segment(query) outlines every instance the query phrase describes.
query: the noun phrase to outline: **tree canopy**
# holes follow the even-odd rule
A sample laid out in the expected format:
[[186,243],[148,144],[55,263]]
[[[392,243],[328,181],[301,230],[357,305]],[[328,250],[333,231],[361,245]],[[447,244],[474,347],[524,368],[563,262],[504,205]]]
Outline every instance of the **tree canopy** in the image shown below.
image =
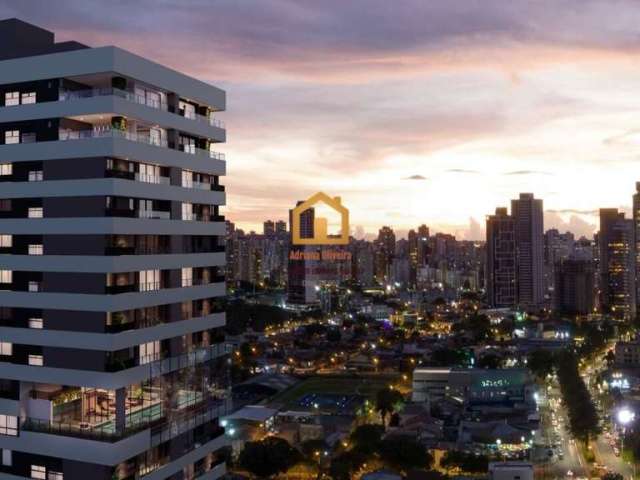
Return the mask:
[[240,466],[259,478],[268,478],[279,473],[286,472],[301,459],[301,454],[284,439],[271,436],[260,441],[252,442],[247,442],[239,456],[238,462]]

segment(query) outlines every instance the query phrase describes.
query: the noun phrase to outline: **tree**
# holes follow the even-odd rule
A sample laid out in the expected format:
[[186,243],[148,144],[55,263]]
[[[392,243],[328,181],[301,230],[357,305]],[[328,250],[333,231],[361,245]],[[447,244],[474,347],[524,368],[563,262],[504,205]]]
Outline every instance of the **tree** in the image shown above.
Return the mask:
[[332,328],[327,331],[326,335],[326,339],[330,342],[336,343],[340,341],[341,339],[341,333],[339,329],[337,328]]
[[369,424],[365,424],[357,427],[350,435],[350,440],[353,445],[352,451],[356,451],[365,455],[372,455],[377,451],[384,433],[384,427],[380,425]]
[[488,353],[479,358],[477,365],[478,368],[496,369],[500,367],[502,361],[501,357],[493,353]]
[[404,436],[394,436],[386,438],[381,442],[379,452],[381,460],[390,467],[404,472],[414,468],[429,468],[433,461],[433,458],[424,446],[413,438]]
[[326,442],[322,439],[312,439],[306,441],[301,444],[301,450],[303,454],[306,458],[310,460],[317,461],[319,456],[315,453],[319,452],[320,455],[329,448]]
[[380,413],[383,424],[386,423],[386,416],[400,409],[404,400],[403,396],[398,390],[387,388],[383,388],[376,393],[376,410]]
[[333,480],[351,480],[353,477],[353,473],[357,471],[367,460],[369,457],[354,449],[343,453],[332,460],[330,467],[330,475]]
[[488,457],[481,455],[476,455],[469,453],[452,450],[445,452],[445,453],[440,462],[440,466],[448,470],[457,468],[464,472],[475,473],[483,473],[487,471],[488,467]]
[[601,477],[602,480],[624,480],[624,478],[622,474],[614,472],[608,472]]
[[301,459],[301,454],[284,439],[276,437],[270,436],[261,441],[253,442],[247,442],[239,456],[238,462],[240,466],[259,478],[268,478],[279,473],[285,472],[294,465]]
[[537,378],[542,379],[546,378],[549,374],[553,373],[554,363],[554,358],[553,353],[547,350],[538,349],[530,353],[527,359],[527,366],[529,369]]

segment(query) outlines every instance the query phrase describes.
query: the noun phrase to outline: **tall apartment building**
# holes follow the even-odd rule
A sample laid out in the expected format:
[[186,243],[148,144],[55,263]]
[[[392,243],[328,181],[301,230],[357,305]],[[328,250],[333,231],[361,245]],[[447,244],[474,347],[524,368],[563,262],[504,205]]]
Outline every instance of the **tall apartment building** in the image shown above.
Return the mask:
[[543,252],[544,248],[543,231],[543,204],[541,199],[535,199],[532,193],[521,193],[518,199],[511,200],[511,214],[514,220],[516,252],[516,266],[517,302],[520,306],[533,308],[541,306],[544,300],[544,287]]
[[220,301],[225,294],[223,236],[226,228],[218,210],[226,198],[218,177],[225,174],[225,160],[213,147],[225,139],[225,131],[212,113],[226,108],[224,91],[115,47],[89,48],[74,41],[56,45],[52,32],[13,19],[0,22],[0,235],[0,446],[2,453],[0,477],[59,480],[184,479],[215,479],[226,472],[220,449],[228,443],[218,420],[230,408],[223,331],[225,316]]
[[554,267],[554,275],[553,306],[555,311],[566,314],[573,315],[586,315],[593,312],[594,304],[594,300],[595,284],[593,262],[589,259],[569,258],[565,258],[558,261]]
[[487,297],[487,302],[494,307],[513,307],[516,303],[516,257],[515,234],[515,225],[513,217],[507,214],[507,208],[496,208],[495,215],[488,216],[486,222],[486,261],[485,278]]
[[635,242],[634,246],[635,248],[635,265],[636,287],[636,302],[640,295],[640,182],[636,182],[636,190],[632,200],[632,215],[634,228]]
[[626,219],[624,213],[614,208],[600,209],[600,229],[598,235],[598,244],[599,248],[598,257],[600,301],[600,306],[603,311],[621,320],[629,320],[636,317],[636,275],[635,230],[634,220]]

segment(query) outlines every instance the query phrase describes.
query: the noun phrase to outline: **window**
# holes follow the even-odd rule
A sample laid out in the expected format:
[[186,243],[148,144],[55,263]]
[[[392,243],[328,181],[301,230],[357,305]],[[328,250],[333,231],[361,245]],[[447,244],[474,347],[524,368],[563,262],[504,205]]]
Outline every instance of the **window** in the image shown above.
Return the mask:
[[0,342],[0,355],[7,356],[11,356],[12,354],[12,343],[10,342]]
[[144,364],[160,359],[160,341],[154,341],[139,345],[139,363]]
[[32,104],[36,103],[36,92],[25,92],[27,93],[22,93],[21,98],[21,103],[24,104]]
[[192,172],[188,170],[182,170],[182,186],[188,188],[192,188],[193,186],[193,172]]
[[12,235],[3,234],[5,235],[0,235],[0,248],[3,248],[12,247]]
[[191,267],[181,268],[181,276],[182,280],[181,285],[183,287],[187,287],[192,285],[193,281],[193,270]]
[[48,480],[63,480],[63,474],[62,472],[50,471],[48,475]]
[[12,450],[6,449],[2,449],[2,465],[7,466],[12,466]]
[[18,431],[17,422],[17,417],[8,415],[0,414],[0,435],[17,436]]
[[139,291],[145,291],[156,290],[160,288],[160,270],[144,270],[139,272]]
[[4,176],[8,175],[12,175],[12,164],[10,163],[0,164],[0,175]]
[[21,142],[24,143],[35,143],[36,141],[36,134],[32,132],[28,132],[30,133],[23,133]]
[[45,466],[35,465],[31,465],[31,478],[36,479],[42,479],[46,480],[46,468]]
[[138,180],[143,182],[154,183],[160,183],[160,168],[159,166],[140,163],[139,165]]
[[43,355],[29,354],[28,357],[28,364],[34,366],[43,366]]
[[0,270],[0,283],[12,283],[12,270]]
[[28,218],[43,218],[43,208],[41,207],[33,207],[28,209]]
[[29,171],[28,177],[28,181],[32,182],[39,181],[43,181],[43,171],[41,170],[36,170],[34,171]]
[[30,244],[28,247],[28,254],[31,255],[43,255],[43,245],[41,244]]
[[28,291],[31,292],[38,292],[40,289],[40,282],[36,281],[29,281],[28,284]]
[[183,202],[182,205],[182,220],[192,220],[194,219],[193,210],[193,206],[192,204],[187,202]]
[[29,328],[38,329],[42,329],[43,327],[43,319],[41,318],[29,318],[29,320],[28,324]]
[[11,211],[12,209],[12,203],[11,199],[0,199],[0,211]]
[[195,143],[195,139],[190,137],[180,136],[179,138],[179,142],[182,147],[182,151],[186,152],[187,153],[195,154],[195,150],[196,146]]
[[183,111],[183,116],[190,119],[196,119],[196,113],[195,106],[191,104],[181,101],[179,101],[179,110]]
[[18,130],[8,130],[6,131],[5,132],[5,144],[16,144],[20,143],[20,131]]
[[6,92],[5,95],[5,106],[12,106],[19,105],[19,99],[20,95],[19,92],[15,91],[13,92]]

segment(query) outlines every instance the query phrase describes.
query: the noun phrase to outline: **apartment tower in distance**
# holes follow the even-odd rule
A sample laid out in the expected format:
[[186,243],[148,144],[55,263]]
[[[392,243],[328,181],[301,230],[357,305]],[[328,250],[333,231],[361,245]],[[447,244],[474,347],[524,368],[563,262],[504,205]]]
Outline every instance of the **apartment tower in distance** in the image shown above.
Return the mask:
[[186,479],[215,479],[226,472],[220,449],[228,443],[217,419],[229,409],[228,380],[222,330],[226,320],[220,302],[224,295],[224,222],[218,211],[226,198],[218,177],[225,174],[225,159],[211,148],[225,139],[225,131],[212,113],[226,108],[224,91],[115,47],[89,48],[76,42],[54,43],[53,33],[15,19],[0,22],[0,197],[0,418],[1,477],[59,480]]
[[496,208],[495,215],[487,216],[486,227],[486,281],[487,301],[491,306],[501,308],[514,306],[516,302],[516,286],[515,229],[513,217],[507,214],[507,208]]
[[633,219],[627,219],[623,213],[614,208],[602,208],[600,212],[600,229],[598,234],[599,256],[599,284],[600,294],[599,298],[601,310],[620,320],[630,320],[636,317],[636,283],[635,228]]

